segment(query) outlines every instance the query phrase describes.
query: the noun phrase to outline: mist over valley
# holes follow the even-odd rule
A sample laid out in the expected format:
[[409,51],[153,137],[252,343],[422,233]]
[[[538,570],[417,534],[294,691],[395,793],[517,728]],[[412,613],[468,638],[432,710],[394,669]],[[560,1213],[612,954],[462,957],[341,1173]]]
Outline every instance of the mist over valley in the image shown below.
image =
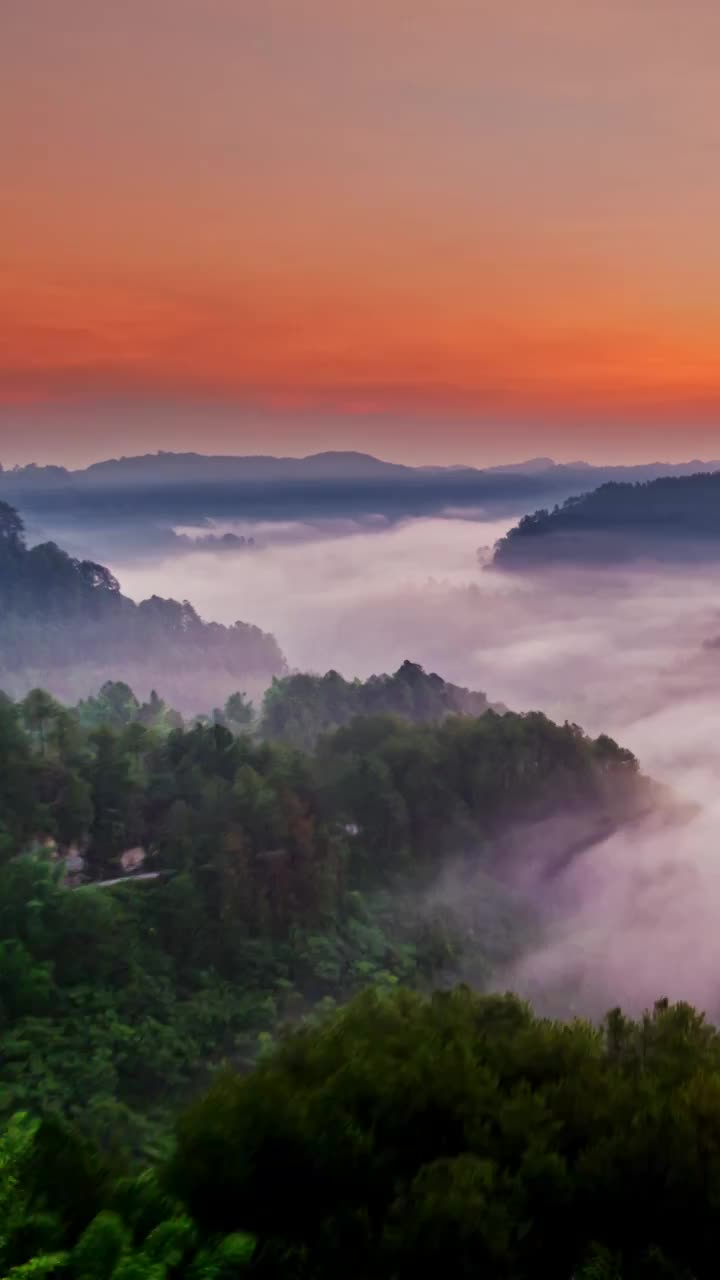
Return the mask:
[[[323,1229],[288,1224],[278,1238],[262,1207],[293,1149],[305,1178],[341,1089],[343,1117],[320,1142],[329,1168],[346,1157],[342,1134],[360,1134],[370,1156],[368,1197],[395,1141],[402,1166],[410,1133],[427,1142],[429,1115],[440,1115],[439,1151],[447,1126],[484,1116],[479,1135],[458,1138],[461,1154],[428,1162],[420,1154],[422,1180],[487,1177],[464,1147],[486,1151],[499,1115],[504,1204],[514,1176],[544,1223],[550,1177],[532,1173],[536,1123],[525,1107],[559,1115],[547,1169],[566,1159],[584,1205],[586,1164],[595,1160],[587,1226],[580,1225],[567,1255],[603,1262],[596,1177],[614,1204],[618,1166],[627,1156],[627,1107],[641,1117],[648,1088],[684,1141],[688,1126],[706,1131],[705,1079],[720,1065],[720,608],[713,475],[607,486],[549,511],[528,508],[517,490],[499,502],[373,502],[373,489],[346,510],[335,457],[321,504],[298,485],[296,508],[270,487],[256,507],[234,492],[225,515],[206,493],[194,512],[136,513],[123,477],[119,505],[94,501],[91,518],[64,493],[61,512],[0,500],[0,1142],[25,1143],[33,1159],[17,1183],[43,1205],[69,1202],[63,1169],[71,1161],[83,1193],[73,1258],[99,1241],[135,1251],[147,1266],[148,1251],[202,1223],[223,1280],[228,1258],[256,1258]],[[138,1245],[122,1244],[126,1211],[102,1207],[136,1197],[147,1213],[154,1193],[147,1178],[165,1178],[191,1219],[162,1200],[155,1211],[161,1242],[137,1226]],[[148,1166],[133,1190],[103,1160]],[[642,1120],[637,1169],[646,1169],[654,1121]],[[580,1122],[578,1154],[558,1155],[556,1144]],[[261,1206],[237,1216],[246,1191],[259,1188]],[[643,1268],[656,1227],[638,1227]],[[662,522],[662,497],[672,485],[674,519]],[[55,1238],[73,1240],[57,1215],[48,1217]],[[511,1256],[532,1262],[521,1231]],[[352,1135],[347,1165],[356,1179],[359,1155]],[[80,1280],[123,1280],[116,1270]],[[27,1255],[23,1236],[5,1256]],[[334,1179],[322,1189],[322,1223]]]
[[[4,681],[9,693],[42,684],[67,701],[94,693],[107,680],[122,679],[145,700],[154,688],[186,717],[221,705],[237,686],[259,706],[270,679],[285,672],[339,672],[348,682],[398,670],[408,658],[462,688],[484,691],[494,706],[516,712],[541,711],[557,723],[579,724],[590,735],[606,734],[634,752],[645,774],[670,788],[672,816],[663,813],[663,802],[626,832],[616,832],[560,815],[521,830],[511,878],[530,901],[539,931],[537,947],[494,979],[531,994],[537,1006],[601,1013],[613,990],[629,1008],[640,1009],[662,994],[696,999],[709,1010],[720,1004],[713,947],[689,964],[680,961],[697,937],[698,920],[714,918],[717,890],[712,849],[720,759],[715,732],[720,702],[720,671],[715,644],[720,627],[710,555],[680,565],[675,557],[591,557],[589,564],[535,562],[506,571],[502,551],[523,520],[523,508],[489,518],[483,507],[445,507],[432,516],[398,516],[370,509],[340,516],[309,514],[302,519],[212,518],[172,528],[172,548],[134,546],[129,512],[109,568],[129,600],[190,601],[200,617],[196,655],[178,648],[176,658],[146,645],[133,656],[114,623],[106,652],[74,671],[72,661],[17,664]],[[256,647],[217,663],[201,628],[232,627],[239,617]],[[446,903],[464,898],[445,868],[440,898]],[[523,859],[526,869],[553,864],[551,883],[519,871]],[[356,466],[351,459],[342,472],[338,454],[330,482]],[[113,515],[99,539],[112,546]],[[650,950],[654,961],[646,967],[633,958]],[[81,520],[80,543],[92,536]],[[634,489],[643,503],[647,484]]]

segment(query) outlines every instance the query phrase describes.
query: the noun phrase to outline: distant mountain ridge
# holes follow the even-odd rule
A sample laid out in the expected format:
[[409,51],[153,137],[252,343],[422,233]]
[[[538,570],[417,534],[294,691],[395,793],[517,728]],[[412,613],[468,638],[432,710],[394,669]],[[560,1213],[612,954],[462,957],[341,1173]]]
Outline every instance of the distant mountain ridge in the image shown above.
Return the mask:
[[516,518],[522,513],[547,508],[608,483],[649,481],[666,476],[720,469],[720,462],[650,463],[633,466],[598,467],[585,462],[561,463],[542,457],[481,470],[470,466],[416,467],[385,461],[365,453],[333,451],[296,458],[265,456],[210,456],[197,453],[160,453],[106,460],[78,470],[33,465],[0,472],[0,496],[21,512],[32,541],[56,540],[81,558],[100,556],[115,565],[137,556],[178,554],[188,550],[178,532],[196,528],[212,534],[214,522],[315,522],[359,520],[379,516],[391,523],[407,519],[455,514],[479,519]]
[[639,480],[720,470],[720,460],[703,461],[696,459],[681,463],[650,462],[639,464],[598,465],[579,460],[561,464],[548,457],[539,457],[515,463],[499,464],[483,468],[464,464],[415,466],[387,461],[359,451],[327,451],[300,457],[265,455],[209,455],[193,452],[160,451],[153,454],[125,456],[103,460],[78,469],[32,463],[7,469],[0,464],[0,490],[16,487],[27,489],[72,485],[81,487],[128,482],[147,483],[185,483],[189,480],[227,483],[231,480],[282,480],[380,478],[411,479],[431,476],[464,477],[524,476],[546,478],[578,473],[585,480],[594,480],[599,484],[611,479]]
[[231,479],[257,480],[282,479],[327,479],[354,476],[371,477],[412,473],[413,468],[380,460],[362,453],[330,451],[299,458],[267,455],[205,455],[194,452],[178,453],[160,451],[154,454],[127,456],[100,461],[79,469],[31,464],[6,470],[0,465],[0,487],[6,484],[62,486],[67,485],[91,486],[129,482],[142,483],[185,483],[189,480],[226,482]]

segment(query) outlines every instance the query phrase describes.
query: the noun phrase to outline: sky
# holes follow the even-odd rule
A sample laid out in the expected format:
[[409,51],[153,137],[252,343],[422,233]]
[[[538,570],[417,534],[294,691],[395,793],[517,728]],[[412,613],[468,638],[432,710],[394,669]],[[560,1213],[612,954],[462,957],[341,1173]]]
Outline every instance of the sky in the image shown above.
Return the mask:
[[409,462],[496,463],[540,454],[600,461],[719,456],[720,446],[720,6],[710,0],[206,0],[2,0],[0,102],[0,462],[53,461],[78,465],[104,456],[166,449],[302,454],[326,448],[361,449]]

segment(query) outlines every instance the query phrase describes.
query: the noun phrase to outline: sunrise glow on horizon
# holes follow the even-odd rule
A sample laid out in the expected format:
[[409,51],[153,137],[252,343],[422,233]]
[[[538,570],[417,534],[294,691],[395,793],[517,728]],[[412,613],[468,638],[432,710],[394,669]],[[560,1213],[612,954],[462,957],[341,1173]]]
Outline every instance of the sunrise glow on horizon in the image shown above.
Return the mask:
[[4,152],[0,316],[0,461],[84,462],[112,454],[164,449],[302,454],[325,448],[358,449],[412,462],[496,462],[541,454],[590,460],[713,457],[720,453],[720,80],[720,10],[708,0],[629,0],[604,3],[460,0],[126,0],[121,6],[92,0],[4,0],[0,24],[6,67],[0,90],[0,116],[12,126]]

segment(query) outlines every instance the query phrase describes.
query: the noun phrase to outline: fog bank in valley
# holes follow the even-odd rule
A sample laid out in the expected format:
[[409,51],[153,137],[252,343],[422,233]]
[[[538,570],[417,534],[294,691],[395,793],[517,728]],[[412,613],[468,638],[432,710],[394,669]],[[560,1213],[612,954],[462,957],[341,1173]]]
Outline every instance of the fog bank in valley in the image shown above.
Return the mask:
[[255,530],[261,548],[251,555],[191,554],[161,562],[113,564],[125,591],[136,598],[155,592],[191,599],[204,616],[222,621],[245,618],[275,633],[292,667],[320,671],[333,667],[348,677],[395,669],[406,656],[517,710],[540,709],[555,719],[575,721],[592,733],[607,732],[638,754],[644,772],[670,784],[699,809],[681,826],[652,822],[614,836],[578,857],[548,892],[535,890],[545,923],[544,940],[505,981],[551,1008],[560,1001],[595,1015],[619,1000],[636,1009],[662,995],[693,1000],[717,1015],[720,1007],[720,650],[707,643],[720,634],[720,592],[712,568],[666,569],[651,563],[626,569],[507,576],[484,566],[478,548],[491,546],[510,522],[486,522],[454,513],[452,518],[419,520],[389,527],[381,521],[329,526],[282,525]]

